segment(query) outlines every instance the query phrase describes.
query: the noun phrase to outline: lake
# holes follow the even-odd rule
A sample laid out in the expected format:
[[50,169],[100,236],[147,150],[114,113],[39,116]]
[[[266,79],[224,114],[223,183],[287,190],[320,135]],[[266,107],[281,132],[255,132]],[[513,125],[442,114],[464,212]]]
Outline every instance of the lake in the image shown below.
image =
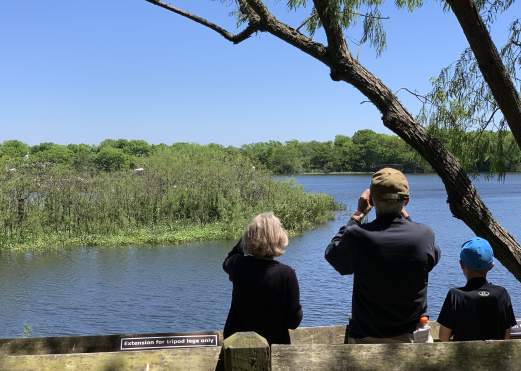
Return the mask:
[[[169,247],[84,248],[42,253],[0,253],[0,338],[21,336],[25,325],[32,327],[31,336],[88,335],[95,334],[199,331],[222,329],[230,305],[231,285],[221,267],[222,262],[234,241],[219,241]],[[320,226],[290,241],[290,246],[281,261],[294,267],[299,278],[304,316],[301,326],[345,324],[350,312],[352,277],[339,275],[323,258],[325,247],[356,206],[358,194],[369,185],[370,176],[299,176],[295,179],[308,191],[329,193],[346,206],[346,210],[339,213],[334,221]],[[411,200],[408,210],[414,220],[431,226],[444,256],[430,275],[428,294],[429,311],[431,318],[436,319],[447,291],[451,287],[464,285],[464,278],[459,269],[459,250],[462,243],[474,235],[461,221],[452,217],[447,204],[445,191],[440,179],[433,175],[409,175]],[[479,178],[475,183],[482,197],[499,222],[519,240],[521,236],[520,213],[518,208],[521,204],[521,174],[508,174],[504,182]],[[521,317],[521,299],[520,284],[498,262],[489,276],[490,281],[503,286],[509,290],[517,317]]]

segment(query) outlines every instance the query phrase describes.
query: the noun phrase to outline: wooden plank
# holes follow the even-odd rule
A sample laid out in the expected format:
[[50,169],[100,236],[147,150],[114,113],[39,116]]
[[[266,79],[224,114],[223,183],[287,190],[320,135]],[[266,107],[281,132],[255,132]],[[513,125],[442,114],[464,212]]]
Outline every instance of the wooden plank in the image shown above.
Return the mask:
[[133,371],[149,371],[168,370],[183,371],[187,370],[194,371],[215,371],[218,367],[221,347],[213,347],[209,348],[191,348],[145,351],[112,352],[83,354],[53,355],[11,356],[0,356],[0,370],[19,371],[66,371],[108,371],[112,370]]
[[512,340],[510,341],[489,341],[434,343],[430,344],[385,344],[363,345],[325,345],[319,344],[290,346],[286,345],[273,345],[271,349],[272,355],[272,371],[307,370],[352,370],[391,371],[395,370],[406,371],[426,370],[433,371],[471,370],[475,371],[490,370],[515,371],[521,370],[521,340]]
[[345,335],[346,326],[339,325],[337,326],[313,327],[305,327],[294,330],[290,330],[291,343],[295,345],[308,344],[343,344]]
[[270,370],[270,348],[266,339],[254,332],[238,332],[223,341],[224,367],[226,371],[263,371]]
[[[343,344],[346,331],[346,325],[337,325],[335,326],[313,327],[304,327],[294,330],[290,330],[291,343],[295,345],[308,344]],[[429,324],[431,327],[431,331],[434,341],[439,341],[439,324],[432,320]]]

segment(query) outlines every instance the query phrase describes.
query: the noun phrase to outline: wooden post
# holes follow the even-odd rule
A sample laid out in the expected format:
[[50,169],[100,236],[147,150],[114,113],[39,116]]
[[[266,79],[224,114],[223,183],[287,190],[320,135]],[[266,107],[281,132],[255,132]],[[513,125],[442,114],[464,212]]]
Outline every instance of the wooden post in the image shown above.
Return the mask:
[[266,339],[254,332],[238,332],[223,341],[224,359],[224,363],[225,371],[271,371],[270,348]]

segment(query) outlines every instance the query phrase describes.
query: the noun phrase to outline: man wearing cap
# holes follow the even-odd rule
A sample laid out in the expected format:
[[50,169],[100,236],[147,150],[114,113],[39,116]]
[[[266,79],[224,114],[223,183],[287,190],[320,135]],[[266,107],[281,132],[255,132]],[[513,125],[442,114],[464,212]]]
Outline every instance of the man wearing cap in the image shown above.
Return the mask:
[[[346,226],[343,226],[325,250],[325,259],[342,275],[354,274],[352,305],[352,314],[346,339],[350,343],[373,343],[412,342],[413,335],[421,316],[425,314],[427,307],[426,298],[427,294],[428,274],[437,263],[440,257],[440,249],[436,246],[433,232],[429,227],[412,221],[404,208],[409,200],[409,187],[406,177],[400,171],[390,168],[385,168],[372,175],[370,188],[361,193],[358,203],[358,208],[352,215]],[[369,212],[374,204],[376,212],[376,220],[362,225],[362,220]]]
[[440,341],[448,341],[453,334],[454,341],[487,340],[509,339],[511,329],[516,323],[509,294],[505,288],[489,283],[486,278],[487,273],[493,266],[493,251],[487,240],[477,237],[463,243],[460,255],[460,265],[468,283],[463,287],[450,289],[447,295],[438,319],[440,326]]

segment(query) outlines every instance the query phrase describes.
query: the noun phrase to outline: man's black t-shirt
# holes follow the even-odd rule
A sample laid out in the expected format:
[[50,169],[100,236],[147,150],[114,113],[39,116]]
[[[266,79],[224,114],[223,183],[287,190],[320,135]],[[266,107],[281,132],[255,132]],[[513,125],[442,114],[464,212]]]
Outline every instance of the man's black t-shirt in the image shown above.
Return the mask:
[[505,331],[515,325],[516,323],[510,298],[508,292],[503,287],[494,285],[490,283],[484,278],[473,278],[467,282],[466,286],[459,288],[454,288],[449,291],[447,295],[438,319],[439,324],[453,330],[454,341],[485,340],[504,339]]

